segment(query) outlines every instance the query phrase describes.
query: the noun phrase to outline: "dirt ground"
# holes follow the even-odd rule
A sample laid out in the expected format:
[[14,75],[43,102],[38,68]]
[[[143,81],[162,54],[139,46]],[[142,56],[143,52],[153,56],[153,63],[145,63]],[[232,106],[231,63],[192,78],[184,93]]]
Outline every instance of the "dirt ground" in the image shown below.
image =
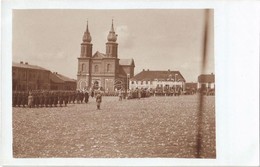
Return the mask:
[[[70,104],[66,107],[46,108],[13,108],[13,154],[15,158],[61,157],[114,158],[118,157],[133,158],[139,157],[142,158],[147,157],[192,158],[196,156],[196,142],[197,132],[198,95],[186,95],[188,96],[170,97],[151,97],[138,100],[137,99],[118,101],[118,97],[103,97],[103,101],[101,105],[101,110],[97,110],[95,100],[91,98],[89,104]],[[202,137],[201,158],[216,158],[215,119],[215,96],[204,96],[204,102],[205,102],[202,119]]]

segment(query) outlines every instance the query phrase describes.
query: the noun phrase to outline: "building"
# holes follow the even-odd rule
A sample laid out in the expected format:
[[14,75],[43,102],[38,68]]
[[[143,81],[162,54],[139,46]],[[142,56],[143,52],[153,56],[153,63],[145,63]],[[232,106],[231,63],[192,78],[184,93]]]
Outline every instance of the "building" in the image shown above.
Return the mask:
[[148,69],[149,70],[144,70],[136,75],[132,78],[131,78],[129,83],[130,87],[130,89],[142,88],[163,89],[172,88],[176,88],[180,87],[183,91],[185,88],[185,80],[181,73],[178,71],[169,71],[171,70],[165,71],[151,71]]
[[57,73],[58,72],[52,73],[51,71],[41,67],[35,65],[31,65],[27,62],[23,63],[22,61],[19,63],[12,62],[12,88],[14,91],[18,91],[39,90],[76,90],[76,80],[71,79],[62,75]]
[[197,91],[197,84],[198,86],[197,82],[186,82],[185,85],[185,92],[183,93],[188,94],[195,94]]
[[76,90],[77,84],[76,80],[72,79],[69,78],[56,72],[54,72],[50,74],[50,89],[53,90]]
[[101,53],[98,51],[92,55],[92,49],[91,36],[88,27],[88,23],[83,36],[83,41],[81,44],[81,53],[79,58],[78,56],[78,62],[77,85],[77,89],[84,89],[93,87],[94,88],[101,88],[106,91],[110,92],[116,90],[114,89],[119,89],[128,87],[127,83],[129,78],[134,77],[134,71],[135,65],[133,59],[118,59],[118,50],[117,35],[114,30],[113,21],[112,19],[111,29],[109,32],[107,38],[106,49],[106,53]]
[[26,62],[24,64],[22,61],[19,63],[12,62],[12,86],[13,90],[20,90],[22,91],[29,90],[50,89],[50,71],[41,67],[35,65],[31,65]]
[[215,76],[212,72],[211,74],[202,74],[198,76],[198,84],[197,88],[201,90],[202,88],[202,90],[209,89],[215,89]]

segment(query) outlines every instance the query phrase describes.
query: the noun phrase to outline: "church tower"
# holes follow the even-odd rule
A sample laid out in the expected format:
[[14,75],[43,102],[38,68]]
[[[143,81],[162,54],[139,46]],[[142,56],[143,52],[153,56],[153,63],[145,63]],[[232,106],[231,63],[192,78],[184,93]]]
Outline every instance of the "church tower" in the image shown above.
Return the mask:
[[115,34],[113,22],[113,19],[112,21],[111,30],[110,30],[108,35],[107,38],[108,42],[106,44],[106,55],[109,57],[117,58],[118,56],[118,43],[116,43],[117,38],[117,34]]
[[91,65],[92,49],[92,45],[91,40],[92,40],[88,27],[88,23],[87,21],[87,26],[82,39],[83,41],[81,44],[81,51],[80,56],[78,59],[78,65],[77,84],[77,89],[81,89],[86,88],[91,85]]

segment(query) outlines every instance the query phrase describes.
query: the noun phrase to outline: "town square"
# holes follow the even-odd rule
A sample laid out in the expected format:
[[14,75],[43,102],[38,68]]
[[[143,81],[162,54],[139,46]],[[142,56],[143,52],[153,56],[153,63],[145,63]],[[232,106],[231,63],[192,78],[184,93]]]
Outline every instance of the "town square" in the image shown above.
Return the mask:
[[[96,109],[95,99],[90,97],[89,103],[70,104],[66,107],[30,108],[17,107],[13,108],[13,132],[14,136],[13,145],[13,154],[15,158],[63,157],[108,158],[149,158],[157,157],[196,158],[196,145],[198,128],[197,124],[198,118],[198,95],[185,95],[181,96],[154,96],[138,99],[123,100],[119,102],[118,97],[104,96],[100,111]],[[201,158],[216,158],[215,137],[215,111],[214,96],[205,96],[205,106],[202,117],[202,143]]]

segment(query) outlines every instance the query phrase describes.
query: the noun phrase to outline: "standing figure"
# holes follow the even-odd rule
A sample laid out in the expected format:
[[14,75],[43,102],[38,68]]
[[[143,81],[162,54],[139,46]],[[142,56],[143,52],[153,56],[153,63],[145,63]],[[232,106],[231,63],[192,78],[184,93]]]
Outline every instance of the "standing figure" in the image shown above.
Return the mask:
[[62,107],[63,101],[63,92],[59,92],[58,100],[59,100],[60,107]]
[[98,92],[96,96],[97,108],[99,111],[100,107],[102,101],[102,97],[100,92]]
[[85,103],[88,103],[89,98],[89,94],[87,90],[84,95],[85,97]]
[[141,90],[138,89],[138,99],[142,98],[141,97]]
[[122,95],[123,97],[122,93],[122,89],[120,89],[119,92],[118,97],[119,95],[119,101],[122,101]]
[[28,107],[31,108],[32,108],[33,102],[33,97],[31,92],[30,91],[28,98]]

